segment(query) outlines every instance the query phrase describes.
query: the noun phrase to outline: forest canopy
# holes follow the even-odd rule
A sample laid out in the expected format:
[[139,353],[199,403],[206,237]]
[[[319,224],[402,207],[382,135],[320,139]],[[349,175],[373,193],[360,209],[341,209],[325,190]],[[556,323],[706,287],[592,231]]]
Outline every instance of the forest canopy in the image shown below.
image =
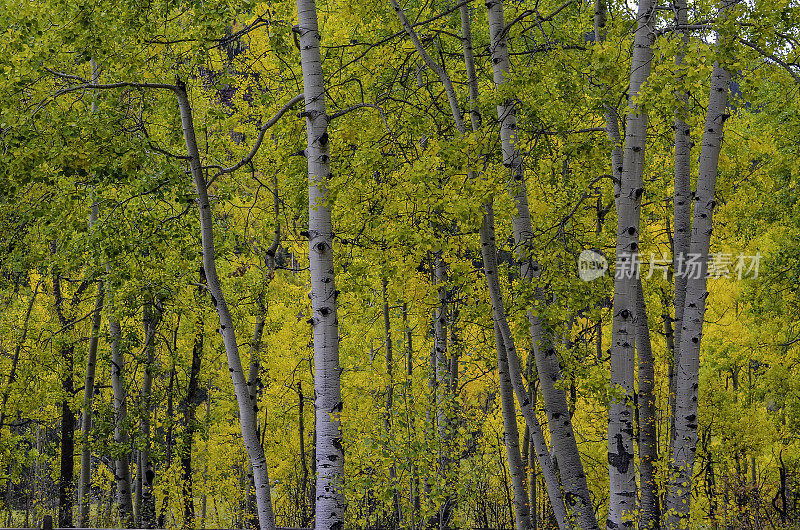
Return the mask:
[[59,528],[460,529],[791,529],[800,524],[800,8],[796,0],[637,0],[396,0],[196,1],[180,0],[0,0],[0,450],[0,518],[7,527],[41,527],[46,516]]

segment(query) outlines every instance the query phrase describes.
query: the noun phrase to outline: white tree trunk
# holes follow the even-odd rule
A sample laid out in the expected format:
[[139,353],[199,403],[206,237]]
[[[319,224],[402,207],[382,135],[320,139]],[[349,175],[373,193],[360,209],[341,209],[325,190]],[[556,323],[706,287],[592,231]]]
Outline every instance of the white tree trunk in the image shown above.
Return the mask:
[[697,442],[697,408],[699,377],[699,357],[707,291],[706,276],[715,200],[715,190],[719,156],[723,139],[723,131],[731,76],[725,68],[715,62],[712,74],[708,109],[705,123],[691,232],[690,255],[698,257],[701,264],[699,275],[687,278],[685,303],[681,323],[678,363],[675,370],[676,386],[675,438],[673,444],[669,489],[667,499],[667,529],[687,528],[689,521],[693,467]]
[[641,109],[637,100],[641,86],[648,78],[651,72],[654,12],[652,0],[644,0],[639,2],[631,65],[625,145],[623,153],[623,169],[617,206],[618,214],[616,253],[617,273],[615,277],[611,355],[611,384],[616,394],[609,404],[608,457],[610,493],[607,526],[609,530],[634,527],[636,508],[636,477],[634,461],[634,422],[633,407],[637,293],[638,275],[639,230],[647,124],[647,113]]
[[[558,358],[549,338],[543,332],[542,323],[533,311],[529,310],[528,315],[538,371],[550,429],[551,442],[557,458],[567,509],[574,514],[576,527],[586,530],[592,530],[598,528],[569,413],[565,392],[555,384],[561,377]],[[522,159],[517,144],[518,140],[516,110],[512,102],[500,102],[497,108],[504,165],[511,170],[512,179],[509,184],[510,192],[515,201],[517,214],[512,221],[522,279],[531,280],[538,272],[538,265],[531,260],[528,254],[529,240],[533,236]],[[493,72],[496,87],[501,87],[510,71],[509,53],[505,36],[505,25],[502,0],[490,0],[486,2],[489,18]],[[530,406],[520,372],[517,353],[508,349],[509,368],[517,398],[523,406],[523,411]],[[537,292],[537,299],[541,301],[543,297],[541,292]]]
[[[91,472],[91,450],[89,444],[89,437],[92,421],[92,411],[97,352],[100,330],[103,303],[104,299],[104,287],[102,279],[98,281],[96,298],[88,349],[84,382],[84,399],[81,420],[81,468],[78,492],[79,514],[79,527],[88,527],[89,523]],[[98,206],[95,201],[92,206],[89,224],[90,228],[96,223]]]
[[[79,526],[86,528],[89,524],[91,472],[91,451],[89,445],[89,435],[91,427],[93,394],[96,369],[96,361],[104,295],[103,282],[101,278],[98,283],[95,307],[88,350],[84,386],[84,400],[81,421],[81,468],[78,489],[79,519]],[[89,225],[90,232],[97,220],[98,212],[98,202],[93,201],[90,214]],[[90,62],[92,69],[92,82],[97,84],[99,77],[99,68],[92,58]],[[95,114],[97,110],[96,100],[94,98],[91,105],[91,114]]]
[[275,530],[267,462],[258,434],[256,415],[256,405],[251,401],[246,377],[243,370],[237,342],[233,320],[224,297],[217,272],[214,249],[213,220],[204,171],[201,165],[200,156],[197,146],[190,102],[184,84],[180,81],[175,88],[191,172],[198,197],[197,202],[200,217],[203,259],[207,285],[220,320],[220,331],[222,335],[239,411],[241,428],[244,444],[253,470],[258,517],[261,530]]
[[[681,261],[688,257],[691,234],[691,187],[690,183],[691,161],[691,146],[690,129],[684,120],[688,111],[689,95],[685,89],[678,92],[679,105],[675,112],[674,124],[675,134],[674,177],[674,229],[673,244],[674,296],[674,327],[672,368],[673,376],[670,381],[670,396],[669,400],[670,414],[670,446],[674,440],[675,411],[674,367],[679,364],[681,328],[686,294],[686,275],[679,274]],[[686,47],[688,46],[689,37],[686,31],[679,29],[681,40],[675,59],[675,65],[679,72],[678,82],[682,84],[685,76],[683,72]],[[679,28],[688,24],[688,12],[686,0],[675,0],[674,4],[676,24]]]
[[[497,270],[497,256],[493,209],[490,203],[486,207],[486,213],[481,230],[481,245],[483,262],[492,306],[492,315],[495,326],[501,396],[504,414],[504,425],[507,430],[506,447],[514,488],[516,526],[518,530],[529,528],[530,523],[527,499],[525,495],[525,471],[520,458],[522,484],[517,484],[515,472],[519,451],[513,400],[515,392],[530,432],[531,440],[542,471],[553,511],[560,529],[565,530],[571,527],[560,488],[557,475],[532,402],[524,388],[522,394],[518,391],[523,386],[516,349],[504,309]],[[516,442],[510,437],[506,421],[510,421],[507,415],[511,415],[515,424],[512,433],[516,433]],[[512,356],[516,361],[512,365]]]
[[155,361],[154,341],[158,319],[154,305],[151,300],[145,300],[143,307],[143,325],[145,337],[144,351],[145,355],[145,363],[140,398],[140,405],[142,413],[139,425],[142,442],[139,449],[137,462],[135,503],[136,511],[136,521],[138,528],[155,528],[155,499],[153,489],[155,473],[150,457],[151,439],[150,441],[151,425],[150,419],[151,413],[151,403],[153,376]]
[[315,0],[297,0],[298,25],[295,29],[299,37],[304,88],[307,143],[306,154],[309,176],[309,261],[311,280],[311,299],[315,370],[316,414],[317,441],[316,446],[316,530],[342,530],[344,523],[345,498],[343,493],[344,457],[339,416],[343,407],[340,384],[339,341],[333,246],[333,235],[330,207],[328,203],[327,184],[331,176],[330,169],[328,131],[323,74],[319,44],[320,40]]
[[506,452],[512,483],[515,523],[516,530],[529,530],[531,526],[529,500],[527,493],[527,472],[520,453],[519,442],[519,434],[517,422],[515,401],[513,388],[508,371],[508,360],[505,346],[499,325],[495,321],[494,325],[498,365],[499,387],[500,391]]
[[658,445],[654,388],[655,383],[654,360],[651,345],[651,340],[642,283],[640,278],[637,289],[637,318],[636,345],[638,356],[638,406],[640,473],[640,481],[641,489],[639,526],[640,530],[654,530],[659,527],[660,521],[658,490],[656,479],[656,467],[658,460]]
[[[119,456],[115,461],[115,470],[117,486],[117,499],[122,527],[129,528],[134,524],[134,517],[131,487],[129,439],[125,423],[127,419],[127,393],[124,380],[124,355],[120,348],[121,332],[120,324],[113,312],[113,293],[109,292],[109,308],[108,315],[111,357],[111,371],[114,411],[114,439],[119,451]],[[109,271],[109,265],[106,263],[106,270]]]

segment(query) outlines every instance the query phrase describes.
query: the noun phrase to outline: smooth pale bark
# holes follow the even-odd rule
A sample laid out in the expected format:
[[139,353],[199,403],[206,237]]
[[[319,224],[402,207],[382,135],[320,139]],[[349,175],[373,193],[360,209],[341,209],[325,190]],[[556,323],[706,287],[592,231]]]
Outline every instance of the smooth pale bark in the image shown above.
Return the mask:
[[[562,378],[557,355],[550,339],[544,332],[542,323],[532,308],[528,314],[537,367],[550,430],[551,441],[558,464],[568,512],[574,514],[575,526],[584,530],[599,529],[593,508],[586,478],[578,449],[568,408],[565,392],[555,384]],[[516,206],[516,214],[512,220],[514,236],[522,279],[530,281],[538,272],[538,266],[528,255],[529,239],[533,236],[522,157],[517,145],[518,141],[516,111],[512,101],[500,101],[497,106],[504,165],[510,169],[512,177],[508,187]],[[510,70],[509,54],[506,39],[502,0],[489,0],[486,4],[488,12],[494,82],[497,88],[503,85]],[[509,367],[515,392],[524,412],[530,405],[520,372],[516,350],[509,352]],[[543,303],[543,293],[537,289],[536,297],[539,303]]]
[[[79,526],[86,528],[89,524],[91,469],[91,452],[89,446],[89,432],[91,428],[92,405],[94,390],[97,351],[104,294],[103,282],[99,279],[88,350],[84,384],[84,399],[81,420],[81,468],[78,489],[79,517]],[[98,212],[98,205],[96,201],[91,206],[89,229],[91,230],[97,220]],[[93,58],[90,62],[92,69],[92,77],[93,83],[97,84],[99,76],[99,70]],[[97,113],[96,101],[94,98],[91,105],[91,114]]]
[[719,157],[723,139],[723,132],[731,75],[720,63],[715,63],[711,79],[709,104],[705,122],[691,232],[690,255],[697,256],[700,264],[699,274],[687,278],[685,302],[681,325],[678,363],[675,368],[676,390],[675,434],[670,473],[669,489],[667,497],[667,529],[688,528],[693,468],[697,443],[697,406],[699,379],[699,359],[706,299],[708,294],[706,276],[715,200],[715,190]]
[[304,88],[307,141],[306,154],[309,178],[309,262],[311,281],[311,302],[315,369],[316,449],[316,510],[315,529],[320,530],[341,530],[344,524],[345,497],[343,491],[344,469],[344,454],[341,435],[340,414],[343,407],[340,384],[339,341],[337,307],[338,292],[335,285],[332,227],[327,185],[331,177],[324,81],[320,51],[320,39],[315,0],[297,0],[298,25],[295,29],[299,37]]
[[[114,439],[119,455],[115,462],[115,470],[117,486],[117,500],[122,527],[129,528],[134,524],[134,515],[131,488],[129,441],[127,429],[125,425],[127,418],[127,392],[124,380],[124,355],[120,348],[121,330],[119,322],[113,313],[113,293],[108,292],[109,308],[108,315],[111,357],[111,373],[113,394],[114,422]],[[108,263],[105,269],[109,270]]]
[[519,434],[517,422],[514,394],[508,371],[508,362],[505,345],[499,325],[495,321],[494,326],[498,366],[499,387],[500,391],[506,452],[512,484],[515,526],[516,530],[530,530],[530,516],[527,492],[527,477],[526,468],[520,453],[519,442]]
[[309,521],[308,507],[313,505],[313,495],[309,486],[309,481],[308,466],[306,454],[304,407],[304,401],[305,399],[302,388],[302,381],[297,381],[298,407],[298,425],[301,472],[302,473],[301,480],[301,525],[305,527]]
[[[513,341],[505,312],[498,279],[496,237],[493,214],[493,207],[491,202],[484,206],[486,211],[480,233],[484,270],[493,306],[498,305],[498,310],[492,312],[498,364],[498,373],[504,428],[504,439],[512,484],[515,526],[517,530],[530,530],[532,521],[527,486],[527,462],[533,460],[530,456],[530,427],[525,429],[525,459],[520,453],[515,399],[513,387],[509,373],[508,358],[505,340],[501,329],[509,329],[508,338]],[[468,5],[463,5],[460,9],[464,61],[468,81],[471,125],[474,133],[480,129],[482,122],[479,106],[479,91],[473,53],[471,23]],[[567,517],[560,491],[555,504],[561,516],[561,522],[565,524]],[[553,483],[557,486],[557,478],[554,473],[551,478]],[[534,427],[541,431],[539,424]]]
[[656,410],[654,391],[655,382],[654,363],[648,319],[641,279],[639,278],[637,292],[637,316],[636,345],[638,356],[638,415],[639,429],[640,483],[641,492],[640,501],[639,530],[652,530],[659,527],[660,517],[658,492],[655,467],[658,461]]
[[[560,529],[570,529],[572,525],[569,519],[555,469],[531,399],[523,387],[517,352],[504,310],[497,269],[497,254],[492,205],[487,205],[481,232],[481,242],[482,256],[492,308],[493,321],[499,334],[496,338],[497,345],[503,347],[503,351],[498,350],[498,365],[504,364],[508,367],[501,367],[501,376],[499,382],[501,386],[501,397],[504,401],[509,397],[513,400],[514,392],[520,404],[521,410],[531,431],[530,436],[547,488],[553,511]],[[529,522],[525,523],[519,518],[529,516],[527,499],[521,503],[525,510],[516,511],[515,521],[518,527],[528,528]],[[513,446],[509,448],[507,442],[507,451],[517,453],[509,456],[510,468],[512,460],[516,460],[519,451],[517,439],[516,452]],[[528,491],[524,483],[514,487],[515,500],[520,492]],[[511,396],[507,395],[502,386],[508,383]]]
[[635,353],[635,341],[637,325],[637,312],[639,232],[647,124],[647,113],[638,104],[640,88],[649,78],[652,63],[653,21],[653,4],[651,0],[644,0],[639,3],[632,55],[622,175],[617,203],[617,218],[616,269],[614,292],[610,381],[615,394],[609,405],[608,448],[608,461],[610,492],[607,529],[633,528],[636,514],[636,476],[634,458],[634,413],[633,409]]
[[258,434],[255,405],[251,400],[246,378],[242,366],[232,317],[223,294],[216,267],[214,247],[213,222],[205,175],[201,164],[193,122],[191,105],[184,84],[180,81],[174,88],[177,97],[190,167],[197,195],[197,204],[200,216],[203,262],[207,285],[220,320],[220,328],[239,410],[240,424],[244,444],[253,470],[258,517],[261,530],[275,530],[267,462]]
[[[674,224],[673,247],[674,295],[674,339],[672,351],[672,369],[679,364],[681,331],[686,293],[686,276],[680,272],[688,256],[691,237],[691,146],[690,127],[684,122],[688,112],[689,92],[681,88],[677,94],[679,105],[675,112],[674,125],[675,150],[674,155]],[[675,23],[680,36],[679,46],[675,58],[675,65],[678,72],[678,86],[683,85],[685,74],[684,58],[690,35],[683,29],[688,23],[688,12],[686,0],[674,0]],[[674,442],[675,412],[675,396],[674,377],[670,377],[670,447]]]
[[[519,530],[526,530],[530,528],[530,518],[526,482],[526,471],[519,452],[519,436],[517,427],[514,400],[514,387],[510,374],[508,352],[515,349],[504,310],[498,277],[496,254],[496,246],[492,205],[487,205],[481,232],[481,244],[484,269],[489,289],[495,333],[499,375],[499,382],[504,423],[506,452],[513,485],[515,527]],[[532,436],[549,491],[553,508],[560,528],[569,528],[568,517],[558,485],[558,481],[534,408],[525,406],[531,403],[527,399],[521,404],[527,423],[534,426]]]
[[[532,435],[540,464],[545,475],[549,493],[554,507],[554,511],[558,511],[558,504],[563,505],[563,498],[559,490],[558,481],[543,434],[522,381],[519,361],[507,321],[504,314],[499,323],[508,359],[510,377],[513,388],[521,405],[522,411],[529,424],[536,427]],[[517,232],[518,222],[522,217],[522,224],[527,223],[529,235],[531,231],[527,202],[527,194],[522,177],[521,157],[515,147],[510,151],[505,141],[511,139],[511,131],[516,129],[516,116],[514,106],[498,106],[501,122],[501,135],[503,139],[504,163],[506,162],[506,154],[511,153],[518,162],[521,190],[515,197],[521,212],[515,218],[515,236]],[[444,86],[451,105],[451,111],[456,127],[462,135],[466,132],[450,79],[446,72],[428,55],[405,15],[395,0],[391,1],[405,30],[409,35],[418,53],[426,64],[438,75]],[[570,484],[579,486],[582,480],[584,494],[582,497],[572,496],[574,503],[583,509],[583,519],[595,521],[592,528],[597,528],[589,497],[588,489],[570,423],[568,423],[574,449],[575,458],[567,460],[574,463],[576,458],[580,472]],[[502,10],[502,4],[496,5],[490,2],[486,4],[490,11],[490,18],[495,15],[493,30],[500,34],[504,26]],[[496,261],[496,246],[494,240],[493,219],[491,229],[487,236],[491,235],[491,241],[495,247],[495,251],[491,259]],[[565,509],[563,519],[559,521],[560,528],[570,528]],[[508,72],[508,54],[503,37],[503,51],[505,58],[505,72]],[[477,97],[477,84],[471,83],[470,91],[473,98]],[[532,275],[532,266],[523,264],[523,274]],[[473,127],[479,123],[477,112],[472,112]],[[493,304],[502,309],[502,298],[499,294],[499,281],[497,287],[499,304]],[[493,55],[493,65],[500,60]],[[498,12],[500,28],[496,27]],[[467,69],[469,76],[470,68],[468,64]],[[486,275],[489,281],[491,275]],[[551,386],[555,379],[550,381]],[[557,359],[556,370],[558,371]],[[462,22],[464,17],[462,12]],[[587,510],[591,515],[587,515]]]
[[[529,509],[531,521],[530,524],[532,530],[537,530],[539,527],[539,518],[537,509],[538,505],[537,481],[536,464],[537,466],[536,455],[529,449],[526,461],[528,468],[529,493],[530,497]],[[531,428],[526,424],[526,432],[530,439],[531,435]],[[536,402],[534,398],[533,403],[533,408],[536,409]]]
[[[448,308],[447,277],[446,266],[440,251],[435,253],[434,262],[434,282],[437,287],[437,292],[439,304],[434,312],[433,330],[434,334],[433,356],[436,396],[436,419],[440,444],[439,455],[439,475],[449,481],[450,457],[449,453],[451,440],[448,409],[450,391],[450,371],[448,367],[447,356],[448,342],[447,338],[448,326],[447,318]],[[439,527],[448,519],[449,495],[439,510]]]
[[[81,420],[81,471],[78,491],[79,513],[79,525],[84,528],[89,526],[90,493],[91,473],[91,450],[89,446],[89,437],[92,421],[92,409],[96,368],[96,361],[99,338],[104,297],[104,288],[103,281],[99,279],[98,284],[86,363],[86,369],[84,381],[84,399]],[[96,203],[93,207],[93,218],[96,218]]]

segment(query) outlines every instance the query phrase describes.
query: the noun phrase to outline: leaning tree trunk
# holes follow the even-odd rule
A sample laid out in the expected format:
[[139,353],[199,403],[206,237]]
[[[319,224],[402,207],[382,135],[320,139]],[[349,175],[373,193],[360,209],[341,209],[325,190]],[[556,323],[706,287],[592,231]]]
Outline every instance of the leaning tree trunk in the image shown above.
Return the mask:
[[345,500],[343,490],[344,468],[344,455],[341,436],[340,415],[343,405],[340,386],[339,341],[333,248],[333,235],[327,185],[331,177],[323,71],[319,45],[320,39],[315,0],[297,0],[298,26],[294,29],[299,35],[304,88],[307,143],[306,155],[309,175],[309,255],[312,315],[309,319],[313,328],[314,358],[315,362],[316,422],[317,441],[316,446],[316,510],[315,529],[320,530],[341,530],[344,524]]
[[[550,430],[551,442],[556,455],[568,510],[574,513],[577,526],[585,530],[599,529],[593,508],[586,478],[577,445],[564,390],[554,383],[562,379],[557,355],[550,340],[544,332],[542,323],[533,310],[529,310],[528,314],[537,367]],[[529,282],[538,272],[538,265],[532,262],[526,250],[530,245],[529,239],[533,236],[522,158],[518,148],[516,109],[512,101],[500,101],[497,106],[504,165],[510,168],[512,176],[509,189],[515,201],[517,212],[512,221],[515,241],[521,266],[521,277]],[[505,83],[510,67],[502,0],[488,0],[487,5],[490,29],[492,62],[495,86],[499,88]],[[509,366],[516,394],[521,403],[529,403],[519,371],[519,360],[515,351],[509,351]],[[539,291],[536,297],[541,304],[544,295]]]
[[243,440],[253,470],[258,517],[261,530],[275,530],[267,462],[258,434],[256,415],[256,406],[251,401],[246,377],[242,367],[232,316],[226,302],[217,271],[214,250],[213,220],[205,175],[201,163],[193,122],[191,105],[183,82],[179,81],[174,89],[177,97],[190,167],[197,195],[197,204],[200,216],[203,262],[206,275],[207,285],[218,314],[230,373],[232,379],[238,406]]
[[727,117],[726,108],[731,77],[729,72],[717,62],[714,66],[711,79],[710,96],[704,130],[699,166],[689,255],[697,256],[701,265],[696,273],[686,279],[686,294],[681,325],[678,363],[675,370],[676,384],[676,409],[675,428],[667,503],[667,529],[685,528],[688,524],[692,484],[692,474],[697,443],[697,408],[699,377],[699,358],[706,298],[708,294],[706,276],[711,234],[719,156],[723,139],[724,122]]
[[[486,213],[481,230],[481,243],[483,263],[492,305],[492,316],[497,331],[500,335],[496,337],[497,347],[502,346],[503,351],[498,350],[498,363],[500,370],[501,399],[505,404],[508,399],[513,408],[513,397],[515,392],[520,403],[520,407],[530,431],[531,441],[541,468],[554,514],[561,530],[570,529],[572,525],[569,519],[559,485],[558,477],[539,423],[533,402],[525,390],[513,337],[505,314],[499,282],[496,257],[497,255],[493,211],[491,204],[486,207]],[[517,510],[515,518],[517,527],[528,528],[530,521],[526,523],[519,518],[528,515],[527,498],[524,502],[525,509]],[[518,445],[514,446],[513,441],[506,440],[507,453],[518,453]],[[519,492],[527,491],[524,484],[514,486],[515,505]],[[517,455],[509,454],[510,469]],[[507,385],[510,393],[503,389],[503,385]],[[510,442],[512,447],[507,447]],[[524,476],[524,466],[522,470]]]
[[616,257],[617,270],[615,275],[611,356],[611,384],[617,395],[609,404],[608,461],[610,492],[607,528],[630,528],[634,526],[636,508],[636,479],[633,442],[634,424],[633,409],[637,290],[639,272],[638,268],[639,232],[647,124],[647,114],[638,101],[641,86],[647,81],[651,72],[654,12],[653,0],[644,0],[639,3],[631,66],[625,145],[623,155],[623,170],[617,202],[618,219],[617,230]]
[[[526,429],[526,449],[524,462],[519,447],[519,438],[514,391],[509,372],[508,355],[502,329],[509,329],[508,338],[512,341],[498,281],[496,237],[493,213],[493,206],[491,202],[484,206],[486,212],[480,232],[483,264],[493,308],[492,313],[498,364],[498,374],[504,429],[504,439],[512,482],[515,526],[517,530],[530,530],[532,521],[527,486],[527,470],[526,466],[530,451],[530,429]],[[473,132],[478,132],[482,124],[482,118],[479,108],[479,89],[475,67],[473,50],[470,11],[468,5],[462,5],[460,11],[464,59],[468,82],[470,107],[470,119]],[[550,482],[556,486],[552,492],[558,495],[553,504],[561,517],[559,523],[566,523],[567,519],[562,497],[557,489],[557,478],[553,472]],[[541,427],[537,424],[535,428],[541,433]],[[546,447],[540,448],[546,453]]]
[[637,307],[636,346],[638,354],[638,415],[639,431],[640,481],[641,489],[639,526],[640,530],[654,530],[658,528],[660,519],[658,491],[655,466],[658,460],[656,413],[654,390],[655,379],[654,368],[654,359],[651,346],[651,340],[644,296],[641,279],[637,283]]
[[530,509],[527,488],[527,471],[520,452],[519,443],[519,435],[513,389],[508,371],[508,359],[502,332],[499,325],[495,321],[494,326],[498,365],[498,373],[501,401],[506,452],[512,484],[515,526],[516,530],[530,530]]

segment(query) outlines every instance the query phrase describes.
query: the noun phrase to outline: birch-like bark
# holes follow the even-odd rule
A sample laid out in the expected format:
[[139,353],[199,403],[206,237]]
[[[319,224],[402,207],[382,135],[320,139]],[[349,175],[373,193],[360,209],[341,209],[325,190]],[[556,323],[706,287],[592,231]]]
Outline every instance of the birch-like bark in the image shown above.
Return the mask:
[[641,489],[639,526],[640,530],[655,530],[660,524],[659,500],[655,466],[658,460],[656,409],[654,391],[655,381],[654,364],[649,327],[641,279],[639,278],[637,290],[637,320],[636,345],[638,356],[638,404],[640,472],[640,485]]
[[200,216],[203,260],[207,285],[220,320],[220,329],[223,339],[229,368],[239,409],[240,423],[244,444],[253,470],[256,500],[259,522],[261,530],[275,530],[275,525],[266,457],[258,435],[255,404],[251,401],[246,378],[242,366],[232,317],[223,294],[216,267],[214,247],[213,222],[205,175],[201,164],[193,122],[191,105],[184,84],[179,81],[175,87],[190,167],[197,195],[197,204]]
[[[109,307],[108,316],[110,338],[112,387],[114,398],[114,440],[120,454],[115,461],[115,470],[117,486],[117,500],[122,527],[129,528],[134,524],[134,514],[131,487],[129,441],[127,429],[125,424],[127,419],[127,393],[124,380],[124,355],[120,348],[121,330],[119,322],[113,313],[113,293],[108,292]],[[108,270],[110,265],[106,264],[106,270]]]
[[723,132],[731,75],[718,61],[714,66],[711,79],[709,104],[705,123],[695,198],[689,255],[697,257],[700,264],[699,270],[686,279],[686,295],[681,323],[678,363],[675,368],[676,388],[676,407],[675,428],[667,503],[667,529],[685,528],[688,524],[691,497],[692,475],[697,443],[697,406],[699,379],[699,358],[706,299],[708,295],[706,277],[715,200],[715,190],[719,157],[723,139]]
[[[87,356],[87,361],[84,383],[84,399],[81,420],[81,469],[78,492],[79,512],[79,525],[84,528],[89,526],[91,468],[91,450],[89,444],[89,438],[92,422],[92,411],[97,352],[100,331],[102,310],[104,299],[104,285],[102,280],[98,280],[97,291]],[[92,208],[92,218],[96,221],[96,202]]]
[[[509,372],[515,393],[521,404],[522,411],[530,425],[538,427],[532,435],[536,446],[537,455],[544,474],[551,480],[546,480],[555,511],[560,501],[563,506],[563,500],[553,502],[553,499],[562,499],[557,478],[544,437],[522,381],[518,358],[510,332],[503,329],[502,322],[508,327],[504,316],[500,326],[508,358]],[[465,133],[462,116],[448,74],[427,53],[404,13],[400,8],[396,0],[390,0],[405,30],[410,37],[418,53],[426,64],[440,77],[451,104],[451,110],[457,129],[461,134]],[[583,519],[595,521],[593,526],[586,526],[590,529],[597,527],[589,497],[588,489],[573,434],[572,441],[575,456],[581,470],[576,478],[576,482],[569,484],[579,486],[582,479],[584,495],[571,497],[579,507],[588,507],[589,515],[583,509]],[[527,222],[528,234],[531,233],[527,201],[527,194],[522,177],[521,157],[518,151],[514,148],[518,162],[520,187],[522,191],[516,194],[519,213],[515,220],[522,218],[522,224]],[[516,116],[513,106],[504,106],[502,112],[500,105],[498,109],[501,119],[501,136],[504,140],[504,164],[507,151],[505,140],[510,139],[510,135],[503,135],[503,124],[507,133],[516,129]],[[490,11],[490,16],[495,15],[495,24],[492,28],[500,35],[504,27],[502,4],[489,2],[487,6]],[[508,72],[508,54],[503,37],[503,51],[505,58],[505,68],[504,72]],[[563,521],[559,522],[560,528],[569,528],[570,524],[565,513]],[[523,274],[532,275],[532,267],[523,265]],[[473,126],[478,123],[475,112],[473,112]],[[497,22],[498,6],[500,28],[496,27]],[[493,57],[493,64],[497,65],[499,58]],[[471,87],[471,93],[477,95],[477,91]],[[515,223],[515,236],[517,233],[517,223]],[[571,434],[571,424],[568,420],[569,430]],[[496,250],[492,259],[496,260]],[[549,476],[547,469],[553,470]],[[566,399],[562,397],[566,408]],[[510,109],[510,113],[504,111]]]
[[636,477],[634,461],[634,414],[633,410],[635,342],[637,323],[637,311],[639,231],[646,140],[647,114],[640,106],[638,100],[640,89],[649,77],[652,63],[653,21],[653,4],[651,0],[639,2],[632,55],[622,176],[617,204],[618,221],[617,228],[616,259],[617,268],[615,276],[611,356],[611,384],[615,392],[609,405],[608,457],[610,492],[607,528],[633,528],[636,509]]
[[529,500],[527,494],[527,477],[526,468],[520,453],[519,442],[519,437],[513,388],[508,371],[508,362],[505,345],[499,325],[495,321],[494,326],[497,356],[498,360],[498,373],[504,429],[504,440],[512,483],[515,525],[516,530],[530,530],[530,523]]
[[[677,94],[679,105],[675,112],[674,121],[675,146],[674,161],[674,224],[673,247],[674,295],[674,339],[672,351],[672,366],[674,375],[674,367],[679,365],[681,329],[686,293],[686,275],[681,273],[689,253],[691,221],[691,187],[690,183],[691,159],[691,144],[690,129],[685,120],[688,111],[689,92],[681,88]],[[675,23],[680,35],[680,42],[675,58],[675,65],[678,72],[677,86],[683,86],[685,74],[684,58],[690,35],[683,29],[688,23],[688,12],[686,0],[673,0],[673,7],[675,14]],[[675,389],[673,376],[670,380],[670,445],[673,445],[675,421]]]
[[[89,524],[91,469],[91,452],[89,446],[89,432],[91,428],[92,403],[93,399],[97,351],[104,294],[103,282],[99,279],[98,283],[94,315],[92,319],[92,325],[88,350],[84,386],[84,400],[81,421],[81,468],[78,489],[79,517],[79,525],[86,528]],[[98,203],[94,200],[91,209],[89,223],[90,232],[96,222],[98,214]],[[97,84],[99,76],[99,69],[93,58],[91,62],[93,83]],[[97,104],[94,98],[91,105],[91,114],[97,113]]]
[[309,481],[308,466],[305,445],[305,436],[304,401],[305,399],[302,388],[302,382],[298,381],[296,386],[298,395],[298,427],[301,469],[302,470],[301,483],[301,526],[308,526],[309,519],[308,508],[314,504],[313,499],[313,495],[309,486]]
[[[558,357],[550,339],[544,334],[542,323],[533,310],[529,310],[528,314],[537,367],[550,430],[551,442],[557,458],[567,509],[574,514],[576,526],[585,530],[593,530],[598,528],[580,455],[578,451],[565,393],[556,383],[561,377]],[[538,266],[527,254],[529,239],[533,236],[522,157],[517,146],[518,141],[516,111],[512,101],[501,101],[497,106],[504,165],[510,169],[512,177],[509,188],[516,204],[516,214],[512,221],[515,241],[522,278],[530,282],[538,272]],[[488,11],[494,81],[496,87],[501,87],[510,71],[510,65],[502,0],[488,0],[486,4]],[[524,412],[530,405],[520,371],[518,357],[515,350],[509,352],[509,368],[515,392]],[[541,291],[537,290],[537,298],[541,304],[543,298]]]
[[341,530],[344,524],[345,497],[343,492],[344,466],[344,454],[341,435],[340,416],[343,407],[340,384],[339,341],[333,248],[333,235],[327,185],[331,177],[329,153],[328,126],[317,14],[315,0],[297,0],[298,25],[295,29],[299,37],[304,88],[307,143],[306,154],[309,176],[309,261],[311,280],[311,300],[315,370],[316,448],[316,510],[315,529],[320,530]]
[[[493,319],[498,365],[498,377],[504,426],[504,439],[512,482],[515,524],[516,530],[529,530],[531,526],[531,508],[527,485],[527,461],[533,461],[530,440],[531,429],[538,430],[541,434],[541,427],[538,423],[532,428],[526,428],[525,436],[526,442],[525,461],[520,453],[514,391],[509,372],[508,355],[502,329],[507,329],[508,340],[513,341],[505,312],[498,278],[496,238],[492,202],[485,205],[485,214],[480,233],[483,264],[493,308]],[[481,128],[482,120],[479,108],[479,92],[474,60],[470,14],[467,4],[460,7],[463,49],[469,91],[470,119],[473,131],[477,132]],[[560,524],[566,524],[567,519],[562,497],[558,488],[557,476],[553,473],[551,479],[554,494],[559,493],[553,504]],[[539,449],[546,453],[546,445]]]
[[[538,530],[539,526],[538,506],[537,479],[536,466],[537,464],[536,457],[533,451],[529,449],[526,461],[528,468],[529,493],[530,497],[529,509],[530,513],[530,524],[532,530]],[[531,428],[526,424],[526,431],[529,437],[531,437]],[[536,409],[536,402],[534,398],[533,403],[533,408]]]
[[[492,314],[495,327],[499,334],[496,338],[498,349],[498,364],[500,371],[501,398],[504,404],[509,399],[512,405],[515,392],[520,405],[521,410],[531,431],[530,436],[545,482],[553,511],[560,529],[564,530],[572,528],[560,489],[557,475],[532,402],[524,388],[517,353],[504,310],[497,269],[497,256],[493,209],[490,203],[486,208],[486,212],[481,230],[481,242],[482,256],[492,308]],[[522,521],[529,516],[527,499],[518,502],[518,497],[527,490],[524,484],[514,486],[515,506],[520,507],[515,513],[516,528],[529,528],[530,520]],[[513,478],[514,470],[512,462],[519,456],[518,437],[517,432],[517,443],[506,441],[506,447]],[[507,389],[502,388],[505,384],[509,385]],[[522,471],[523,478],[525,473],[524,465]]]
[[448,325],[447,327],[448,300],[446,280],[447,279],[446,266],[440,251],[434,254],[434,283],[437,287],[437,293],[439,304],[434,312],[433,330],[434,334],[434,348],[433,352],[436,387],[436,410],[438,433],[440,442],[439,469],[440,476],[446,477],[447,475],[449,461],[447,451],[449,443],[448,430],[448,419],[447,409],[449,390],[449,373],[447,359],[448,342],[447,337]]

